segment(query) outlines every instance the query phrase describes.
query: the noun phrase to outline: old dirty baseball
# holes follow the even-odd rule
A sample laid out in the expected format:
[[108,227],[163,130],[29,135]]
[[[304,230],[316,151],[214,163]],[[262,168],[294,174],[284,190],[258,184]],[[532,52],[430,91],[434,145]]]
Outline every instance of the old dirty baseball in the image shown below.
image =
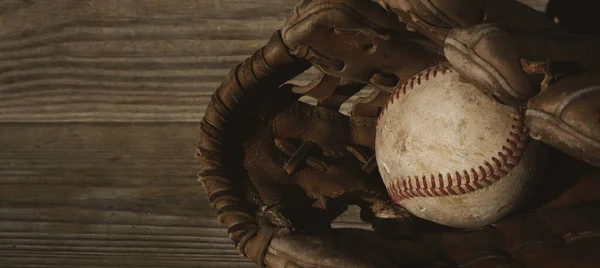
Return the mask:
[[376,143],[377,164],[389,194],[396,203],[404,207],[415,216],[441,224],[461,228],[478,228],[494,222],[515,210],[534,186],[543,169],[545,152],[543,144],[530,140],[523,118],[525,113],[522,109],[506,106],[485,95],[473,85],[461,79],[459,74],[446,65],[439,65],[422,71],[397,88],[380,115],[377,126]]

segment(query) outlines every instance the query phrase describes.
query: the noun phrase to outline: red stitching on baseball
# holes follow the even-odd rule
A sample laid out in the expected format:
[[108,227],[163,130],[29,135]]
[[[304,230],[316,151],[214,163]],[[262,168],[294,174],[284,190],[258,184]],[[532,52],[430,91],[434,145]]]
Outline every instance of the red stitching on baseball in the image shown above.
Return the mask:
[[[428,185],[426,174],[419,178],[419,176],[410,176],[395,178],[388,185],[388,192],[392,198],[396,202],[416,197],[457,195],[464,194],[484,188],[501,179],[509,173],[518,163],[529,139],[527,132],[524,126],[524,110],[515,109],[509,116],[515,121],[511,128],[505,143],[497,153],[497,157],[493,156],[487,161],[485,161],[478,166],[462,171],[463,175],[458,171],[454,172],[454,177],[449,173],[445,176],[442,174],[437,174],[437,181],[435,174],[431,174]],[[401,86],[396,91],[390,98],[382,110],[377,121],[377,124],[390,104],[399,99],[410,90],[414,89],[415,79],[418,85],[425,81],[437,76],[438,73],[454,72],[446,66],[438,65],[427,69],[417,74],[408,80]]]
[[451,195],[457,195],[459,194],[455,191],[454,190],[452,187],[450,187],[447,189],[448,191]]
[[415,190],[416,189],[411,189],[410,192],[413,197],[422,196],[418,194]]

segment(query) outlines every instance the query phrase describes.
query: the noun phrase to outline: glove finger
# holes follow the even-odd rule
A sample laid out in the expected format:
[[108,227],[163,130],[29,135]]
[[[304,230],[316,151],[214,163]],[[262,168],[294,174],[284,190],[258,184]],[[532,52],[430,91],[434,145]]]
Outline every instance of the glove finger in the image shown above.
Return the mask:
[[328,197],[334,198],[348,192],[359,191],[367,193],[385,194],[385,188],[381,182],[377,177],[371,176],[359,169],[357,160],[348,155],[345,157],[337,158],[325,156],[318,157],[310,154],[316,144],[311,142],[304,142],[299,149],[288,139],[275,138],[274,142],[277,148],[289,158],[284,166],[284,170],[293,177],[296,182],[313,198]]
[[[302,150],[308,146],[315,143],[305,142],[298,151],[293,143],[287,140],[275,138],[275,144],[280,150],[290,158],[283,169],[294,178],[309,197],[316,201],[311,206],[325,210],[334,214],[334,207],[330,201],[339,197],[344,196],[343,203],[350,204],[365,204],[365,202],[371,205],[369,209],[373,211],[378,217],[397,217],[404,214],[404,210],[400,211],[392,206],[387,205],[388,199],[385,188],[380,179],[374,176],[370,176],[366,173],[358,169],[356,165],[339,165],[340,160],[345,159],[334,159],[335,163],[331,165],[315,156],[309,155],[310,151]],[[348,161],[357,162],[351,157],[346,157]],[[326,159],[331,157],[320,157]],[[346,209],[345,206],[342,211]]]
[[306,141],[313,141],[319,144],[326,153],[343,150],[342,144],[348,141],[349,137],[349,126],[347,117],[334,111],[324,108],[315,107],[306,103],[296,102],[292,106],[278,114],[272,122],[272,128],[275,135],[286,138],[291,138]]
[[[308,195],[316,199],[323,197],[335,198],[347,193],[354,192],[360,192],[375,195],[385,196],[385,189],[382,183],[374,177],[369,177],[360,170],[338,165],[329,165],[325,173],[319,173],[310,168],[303,169],[296,173],[299,183],[306,191]],[[314,179],[322,177],[327,178],[326,180],[320,179]]]
[[377,120],[375,117],[369,117],[352,116],[350,119],[350,143],[374,149],[375,145],[376,124]]
[[315,107],[305,103],[300,102],[296,102],[289,108],[279,113],[272,122],[272,129],[276,136],[287,138],[292,138],[304,141],[313,141],[319,144],[326,155],[334,155],[345,150],[346,144],[355,144],[372,148],[374,144],[375,130],[375,119],[366,117],[356,117],[350,118],[336,111],[321,107]]
[[448,30],[457,27],[467,27],[482,23],[492,23],[500,25],[504,27],[526,31],[533,31],[543,29],[556,29],[560,27],[552,21],[551,16],[535,10],[521,1],[492,1],[470,0],[456,0],[452,1],[436,0],[425,1],[415,0],[381,0],[383,6],[387,7],[397,14],[400,21],[406,22],[417,30],[430,38],[439,45],[442,45]]

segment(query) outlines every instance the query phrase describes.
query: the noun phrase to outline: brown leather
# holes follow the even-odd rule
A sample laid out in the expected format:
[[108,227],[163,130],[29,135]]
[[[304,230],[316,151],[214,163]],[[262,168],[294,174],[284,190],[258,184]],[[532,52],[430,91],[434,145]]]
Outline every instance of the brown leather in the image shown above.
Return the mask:
[[[228,226],[229,236],[235,242],[240,253],[262,265],[267,243],[280,228],[291,230],[316,230],[329,228],[330,223],[350,204],[358,205],[376,217],[405,217],[405,211],[391,202],[377,172],[371,172],[362,168],[374,154],[375,116],[346,116],[337,111],[340,105],[360,89],[355,83],[338,80],[319,89],[322,98],[317,107],[297,101],[300,95],[293,92],[296,86],[283,83],[309,68],[309,62],[292,56],[277,32],[267,45],[234,69],[214,94],[201,124],[201,132],[197,153],[201,169],[199,176],[217,213],[217,218]],[[268,223],[264,228],[258,225],[257,217],[265,217]]]
[[[517,18],[516,24],[503,20],[501,14],[529,14],[518,5],[490,1],[472,2],[474,12],[444,1],[411,1],[421,20],[438,27],[413,32],[411,27],[423,27],[412,22],[408,27],[393,14],[371,1],[347,0],[305,0],[291,13],[283,27],[283,35],[278,31],[265,47],[234,68],[214,94],[202,122],[197,154],[200,166],[199,177],[217,213],[217,218],[228,227],[228,232],[239,252],[262,266],[267,264],[274,267],[311,267],[318,265],[333,267],[463,266],[474,267],[516,266],[547,267],[575,264],[583,267],[598,263],[598,197],[597,192],[599,173],[588,173],[584,184],[569,185],[555,184],[558,180],[548,180],[558,187],[539,188],[546,194],[523,206],[523,212],[482,230],[462,231],[439,226],[406,216],[401,208],[391,204],[376,170],[373,148],[374,135],[373,122],[390,92],[376,89],[371,96],[357,101],[350,116],[341,115],[337,109],[368,83],[380,88],[391,87],[425,68],[444,60],[437,46],[451,27],[465,27],[478,22],[476,14],[482,10],[491,18],[516,26],[528,22],[529,18]],[[393,238],[385,239],[372,233],[355,230],[330,230],[330,223],[350,204],[360,204],[365,220],[372,220],[377,232]],[[308,86],[284,84],[313,65],[324,73]],[[577,182],[575,170],[590,170],[577,165],[555,170],[562,182]],[[519,55],[539,55],[530,46],[521,51],[527,40],[517,38],[501,53],[509,53],[515,46]],[[451,23],[423,11],[423,3],[435,3],[440,8],[453,11],[444,13]],[[523,28],[539,29],[549,25],[536,15]],[[316,107],[297,101],[302,94],[319,99]],[[574,116],[571,120],[583,130],[588,118]],[[540,82],[536,68],[525,76]],[[537,57],[531,57],[532,66],[543,66]],[[576,104],[573,113],[589,106]],[[382,223],[377,220],[395,217],[401,218]],[[579,52],[568,51],[566,55],[580,56]],[[515,69],[510,67],[505,75],[510,76]],[[569,187],[576,190],[560,196]],[[520,73],[516,71],[514,81],[518,81]],[[547,66],[540,70],[554,70]]]
[[529,101],[526,116],[526,124],[530,128],[532,137],[543,141],[589,163],[600,167],[600,72],[589,72],[568,76],[552,84],[544,91]]
[[600,68],[600,38],[553,32],[527,32],[503,29],[491,24],[483,24],[467,28],[456,28],[451,31],[446,39],[444,51],[447,58],[454,67],[469,81],[478,85],[488,93],[506,104],[524,106],[527,100],[539,92],[542,86],[545,76],[553,77],[559,74],[547,72],[552,69],[548,66],[545,73],[541,71],[529,70],[527,63],[531,62],[539,64],[543,63],[550,66],[559,63],[570,63],[573,67],[573,71],[584,70],[594,70]]
[[426,233],[413,240],[395,240],[385,239],[367,231],[355,229],[338,229],[323,233],[306,234],[296,233],[289,236],[276,237],[269,248],[265,260],[269,267],[398,267],[584,267],[596,267],[600,262],[600,203],[591,203],[568,208],[519,215],[500,222],[491,227],[470,232],[452,231],[440,233]]
[[[291,220],[290,228],[307,225],[304,212],[300,213],[290,212],[288,216],[285,211],[296,207],[300,209],[316,200],[321,202],[349,194],[358,194],[380,199],[384,203],[388,200],[384,186],[375,173],[369,175],[361,170],[361,160],[369,157],[374,153],[369,148],[374,138],[374,118],[351,118],[326,108],[313,106],[300,102],[295,102],[288,108],[280,112],[272,119],[269,127],[247,141],[245,147],[244,167],[247,171],[249,179],[256,189],[256,199],[271,215],[283,213],[284,218]],[[297,159],[299,167],[286,171],[282,167]],[[353,147],[365,156],[357,157],[346,148]],[[301,150],[313,143],[315,145],[304,154]],[[298,195],[294,195],[294,187],[303,190]],[[284,153],[270,153],[280,150]],[[309,221],[318,221],[316,217]],[[295,214],[301,214],[299,219]]]
[[352,229],[339,229],[316,233],[295,233],[288,236],[275,237],[267,251],[265,260],[269,267],[464,267],[596,267],[600,262],[600,196],[596,194],[600,189],[600,169],[590,167],[570,157],[554,151],[551,155],[553,166],[549,171],[539,191],[529,198],[524,206],[524,210],[485,228],[474,230],[462,230],[446,228],[433,229],[417,225],[413,227],[413,237],[392,237],[384,238],[368,231]]
[[[200,126],[201,130],[198,144],[197,155],[200,164],[199,179],[208,193],[210,202],[216,210],[219,221],[227,225],[230,237],[235,243],[240,253],[244,254],[245,245],[250,240],[255,239],[259,229],[255,215],[258,209],[255,204],[247,201],[246,196],[247,189],[243,185],[242,173],[239,168],[241,152],[233,144],[241,138],[231,131],[231,123],[241,120],[249,105],[259,96],[269,95],[277,96],[278,91],[278,85],[306,70],[309,66],[307,62],[300,61],[288,54],[287,49],[281,41],[279,33],[276,33],[266,46],[256,52],[253,56],[234,68],[227,78],[213,95]],[[260,256],[247,255],[253,259],[259,259]],[[281,106],[273,106],[268,109],[277,109]],[[282,104],[286,103],[286,99],[281,99]],[[296,101],[287,99],[288,102]]]
[[[583,68],[595,67],[597,60],[595,50],[598,43],[591,42],[585,37],[570,35],[548,16],[514,0],[460,0],[456,1],[436,0],[380,0],[381,4],[398,15],[398,19],[428,37],[439,45],[444,47],[445,56],[460,72],[472,82],[477,84],[488,93],[506,104],[524,106],[527,100],[539,91],[539,83],[543,77],[538,80],[527,75],[520,63],[522,58],[535,61],[571,61],[584,65]],[[587,61],[581,56],[591,52],[593,56]],[[502,30],[494,31],[489,25]],[[506,30],[512,34],[505,34]]]
[[421,70],[441,62],[445,62],[438,47],[424,36],[418,33],[407,31],[405,25],[397,20],[395,16],[389,13],[374,2],[361,0],[325,0],[317,1],[305,0],[294,9],[286,20],[282,29],[283,40],[296,56],[306,58],[318,69],[330,75],[366,84],[370,83],[385,87],[392,87],[409,78]]
[[[422,35],[409,32],[395,18],[376,4],[356,0],[332,1],[304,1],[291,13],[283,28],[284,40],[278,32],[267,45],[234,69],[214,94],[201,125],[201,134],[197,153],[201,168],[199,175],[218,214],[218,219],[229,227],[230,238],[237,244],[240,253],[245,254],[246,246],[262,232],[256,221],[256,215],[266,216],[274,225],[291,229],[324,228],[344,208],[331,199],[362,203],[380,217],[393,217],[405,212],[391,204],[383,186],[373,169],[374,120],[380,107],[380,102],[363,101],[352,117],[346,117],[335,111],[346,101],[368,83],[390,88],[402,79],[442,60],[441,51]],[[308,86],[280,85],[306,70],[312,64],[327,74]],[[300,96],[295,92],[319,98],[318,107],[310,107],[296,101]],[[248,255],[251,259],[260,262],[261,255]],[[330,42],[322,42],[323,38],[328,38]]]
[[442,45],[449,31],[454,28],[460,28],[473,26],[479,24],[492,23],[497,24],[506,29],[515,29],[527,31],[546,30],[552,29],[556,30],[560,28],[547,16],[519,2],[512,0],[455,0],[451,1],[445,0],[381,0],[382,3],[397,14],[400,20],[407,23],[429,37],[438,44]]

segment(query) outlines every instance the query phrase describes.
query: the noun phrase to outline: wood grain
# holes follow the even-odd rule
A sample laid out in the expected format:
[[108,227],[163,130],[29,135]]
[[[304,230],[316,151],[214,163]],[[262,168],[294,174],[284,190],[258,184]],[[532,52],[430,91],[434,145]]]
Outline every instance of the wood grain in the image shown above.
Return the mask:
[[173,1],[155,0],[102,1],[40,0],[36,1],[13,1],[5,4],[0,19],[5,27],[0,27],[0,122],[127,122],[131,121],[196,122],[200,120],[210,96],[232,67],[250,55],[267,41],[296,2],[295,0],[278,1],[178,0]]
[[196,162],[193,156],[197,127],[191,124],[117,125],[112,124],[92,125],[36,125],[22,124],[0,127],[0,175],[0,263],[7,265],[33,264],[38,265],[115,265],[161,267],[167,266],[196,267],[201,263],[215,267],[229,267],[237,263],[246,263],[237,254],[228,239],[222,225],[216,221],[214,211],[210,208],[202,188],[195,180]]
[[[202,187],[196,181],[197,164],[194,153],[198,132],[198,124],[184,123],[105,123],[95,124],[0,124],[0,193],[0,267],[98,267],[102,266],[187,267],[254,267],[236,253],[222,224],[218,223]],[[353,212],[338,221],[337,226],[355,226]]]

